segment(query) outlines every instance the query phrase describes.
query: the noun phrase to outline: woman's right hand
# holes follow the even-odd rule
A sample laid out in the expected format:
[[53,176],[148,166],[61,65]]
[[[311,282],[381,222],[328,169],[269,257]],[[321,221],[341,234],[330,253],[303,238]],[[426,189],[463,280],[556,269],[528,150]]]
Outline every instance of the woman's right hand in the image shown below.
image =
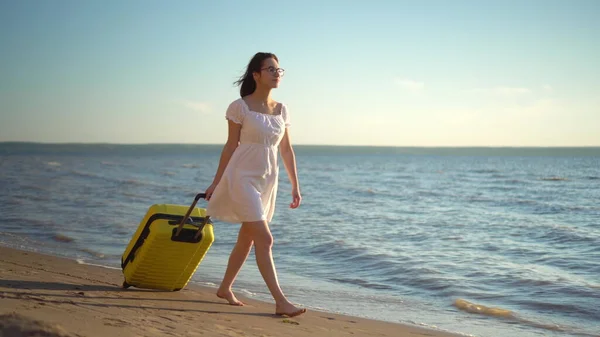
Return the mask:
[[217,184],[216,183],[212,183],[206,190],[205,192],[206,196],[205,198],[207,201],[210,200],[211,197]]

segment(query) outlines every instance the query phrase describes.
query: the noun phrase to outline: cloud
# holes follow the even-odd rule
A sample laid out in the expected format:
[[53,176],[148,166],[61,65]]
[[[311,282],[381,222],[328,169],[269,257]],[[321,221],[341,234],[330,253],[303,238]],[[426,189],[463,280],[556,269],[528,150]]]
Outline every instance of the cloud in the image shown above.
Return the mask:
[[207,113],[211,111],[211,105],[205,102],[185,101],[182,102],[182,103],[184,107],[185,107],[192,110],[203,113]]
[[532,93],[531,89],[523,87],[516,87],[498,86],[500,87],[488,88],[478,88],[470,90],[476,93],[490,94],[498,96],[511,97],[527,95]]
[[551,92],[553,91],[553,87],[547,84],[546,84],[542,86],[542,89],[546,92]]
[[408,91],[412,93],[418,93],[423,91],[424,89],[424,83],[409,79],[397,78],[394,81],[395,84]]
[[463,125],[473,127],[489,127],[493,126],[497,127],[502,126],[506,131],[521,126],[527,126],[534,127],[537,125],[543,125],[546,120],[554,118],[561,115],[565,110],[561,102],[555,99],[545,99],[536,99],[526,103],[512,104],[500,104],[492,107],[476,109],[458,109],[445,111],[439,116],[446,116],[447,121],[443,121],[452,125]]
[[520,105],[507,107],[503,109],[503,113],[508,115],[506,116],[515,120],[522,120],[531,121],[531,119],[540,119],[545,118],[549,116],[554,115],[561,111],[561,104],[557,100],[553,99],[538,99],[528,104],[522,104]]

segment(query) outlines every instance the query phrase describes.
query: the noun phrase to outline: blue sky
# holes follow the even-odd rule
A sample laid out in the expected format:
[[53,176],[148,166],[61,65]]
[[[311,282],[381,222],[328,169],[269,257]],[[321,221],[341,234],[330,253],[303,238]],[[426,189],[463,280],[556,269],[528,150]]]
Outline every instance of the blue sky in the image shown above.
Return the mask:
[[508,1],[226,1],[59,1],[0,1],[0,141],[144,143],[223,143],[228,135],[224,113],[228,104],[239,97],[234,83],[255,51],[275,52],[287,74],[272,97],[287,104],[292,118],[292,141],[297,144],[433,146],[600,146],[600,19],[600,1]]

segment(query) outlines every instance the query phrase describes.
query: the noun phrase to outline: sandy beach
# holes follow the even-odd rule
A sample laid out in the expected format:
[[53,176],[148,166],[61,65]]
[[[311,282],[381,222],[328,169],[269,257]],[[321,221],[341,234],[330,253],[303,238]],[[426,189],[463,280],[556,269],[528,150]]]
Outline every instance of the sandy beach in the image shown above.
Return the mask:
[[388,336],[453,336],[440,332],[397,324],[314,311],[298,317],[288,318],[274,315],[272,304],[241,297],[247,306],[237,307],[228,305],[214,295],[214,289],[191,284],[180,292],[168,292],[121,288],[122,275],[120,270],[81,264],[72,260],[4,247],[0,247],[0,336],[226,336]]

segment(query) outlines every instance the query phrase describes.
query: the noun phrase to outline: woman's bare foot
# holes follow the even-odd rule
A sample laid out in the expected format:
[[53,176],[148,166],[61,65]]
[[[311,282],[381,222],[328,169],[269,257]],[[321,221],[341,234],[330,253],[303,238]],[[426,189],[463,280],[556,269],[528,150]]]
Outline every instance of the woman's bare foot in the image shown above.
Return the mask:
[[239,306],[244,306],[244,303],[238,300],[235,296],[231,290],[227,291],[218,290],[216,294],[219,298],[225,299],[228,301],[230,305]]
[[276,315],[286,316],[290,317],[294,317],[305,313],[307,309],[303,308],[299,308],[295,306],[292,303],[288,302],[284,302],[286,303],[276,304]]

